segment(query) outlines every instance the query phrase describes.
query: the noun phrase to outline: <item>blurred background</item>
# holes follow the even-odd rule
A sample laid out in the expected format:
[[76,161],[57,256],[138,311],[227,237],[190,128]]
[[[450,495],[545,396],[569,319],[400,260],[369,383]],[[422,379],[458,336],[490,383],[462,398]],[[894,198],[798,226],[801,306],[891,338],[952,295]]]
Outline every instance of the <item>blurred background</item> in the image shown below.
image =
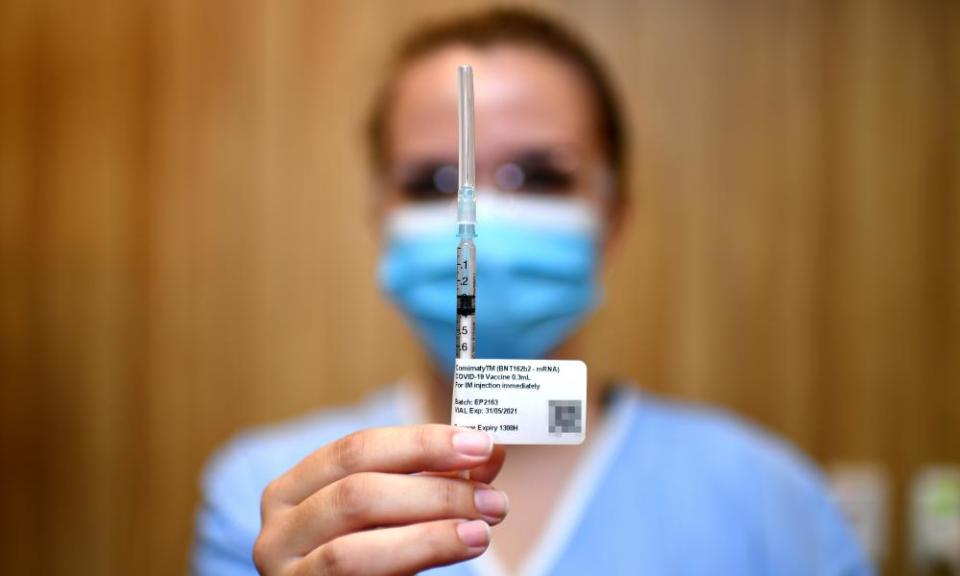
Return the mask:
[[[410,335],[376,290],[377,234],[371,219],[361,126],[395,40],[423,21],[484,2],[170,0],[161,2],[2,0],[0,4],[0,553],[6,574],[173,574],[185,571],[201,467],[210,453],[236,431],[360,397],[407,372],[416,361]],[[534,2],[584,35],[612,68],[634,130],[631,222],[607,274],[607,305],[589,327],[589,366],[631,378],[647,390],[730,409],[785,437],[825,467],[885,574],[920,574],[947,569],[941,557],[960,553],[960,89],[960,4],[954,1],[787,0],[558,2]]]

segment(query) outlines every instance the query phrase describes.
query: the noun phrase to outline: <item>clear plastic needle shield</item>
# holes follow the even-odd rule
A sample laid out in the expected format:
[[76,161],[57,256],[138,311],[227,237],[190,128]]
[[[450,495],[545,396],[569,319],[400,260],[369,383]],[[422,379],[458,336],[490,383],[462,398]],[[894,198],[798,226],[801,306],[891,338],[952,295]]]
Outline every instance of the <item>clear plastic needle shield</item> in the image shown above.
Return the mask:
[[486,431],[500,444],[581,444],[585,438],[586,422],[586,364],[573,360],[474,359],[475,344],[477,251],[474,242],[476,235],[476,201],[473,76],[471,66],[462,65],[457,68],[459,183],[457,204],[457,278],[455,367],[453,388],[452,425]]

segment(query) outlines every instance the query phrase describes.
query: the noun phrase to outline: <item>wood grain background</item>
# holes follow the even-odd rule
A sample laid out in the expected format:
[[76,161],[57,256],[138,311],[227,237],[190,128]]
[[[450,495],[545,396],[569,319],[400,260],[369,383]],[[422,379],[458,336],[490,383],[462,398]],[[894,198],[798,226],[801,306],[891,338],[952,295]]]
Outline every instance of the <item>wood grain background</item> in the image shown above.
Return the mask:
[[[160,2],[1,0],[0,5],[0,559],[7,574],[173,574],[185,568],[199,471],[210,451],[238,429],[359,397],[412,367],[415,347],[373,283],[378,251],[370,220],[360,124],[393,42],[423,19],[453,11],[446,2],[172,0]],[[588,361],[593,369],[629,376],[650,390],[728,407],[785,436],[824,465],[837,461],[875,461],[891,474],[894,501],[888,572],[907,573],[905,494],[911,476],[925,463],[960,460],[960,9],[951,1],[728,1],[619,0],[605,3],[558,1],[537,3],[569,21],[597,47],[618,78],[635,135],[632,219],[623,246],[606,275],[608,304],[591,325]]]

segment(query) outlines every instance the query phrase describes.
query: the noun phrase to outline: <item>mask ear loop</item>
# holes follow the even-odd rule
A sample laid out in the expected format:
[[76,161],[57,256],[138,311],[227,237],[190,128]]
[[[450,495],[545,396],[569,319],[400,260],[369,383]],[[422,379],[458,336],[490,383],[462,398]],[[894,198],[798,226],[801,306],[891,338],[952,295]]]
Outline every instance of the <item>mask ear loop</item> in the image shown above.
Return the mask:
[[605,241],[611,232],[609,224],[614,218],[616,191],[619,185],[618,179],[612,170],[605,165],[597,169],[596,173],[592,176],[589,188],[591,197],[599,206],[599,236],[601,240]]
[[368,176],[365,183],[365,213],[375,232],[378,243],[382,243],[387,237],[387,227],[386,223],[388,216],[388,211],[386,205],[386,195],[385,191],[388,179],[382,171],[377,171],[373,174]]

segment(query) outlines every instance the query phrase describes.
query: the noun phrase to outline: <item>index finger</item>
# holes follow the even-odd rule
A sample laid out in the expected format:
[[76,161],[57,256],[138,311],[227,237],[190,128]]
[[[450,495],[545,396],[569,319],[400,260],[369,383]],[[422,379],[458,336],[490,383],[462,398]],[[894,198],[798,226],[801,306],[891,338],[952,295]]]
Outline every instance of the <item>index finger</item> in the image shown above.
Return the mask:
[[427,424],[413,426],[374,428],[358,431],[326,445],[313,452],[285,474],[273,482],[270,488],[273,497],[288,505],[296,505],[321,488],[348,475],[360,472],[378,472],[411,473],[426,471],[464,470],[476,467],[489,460],[493,452],[493,440],[487,433],[438,424]]

